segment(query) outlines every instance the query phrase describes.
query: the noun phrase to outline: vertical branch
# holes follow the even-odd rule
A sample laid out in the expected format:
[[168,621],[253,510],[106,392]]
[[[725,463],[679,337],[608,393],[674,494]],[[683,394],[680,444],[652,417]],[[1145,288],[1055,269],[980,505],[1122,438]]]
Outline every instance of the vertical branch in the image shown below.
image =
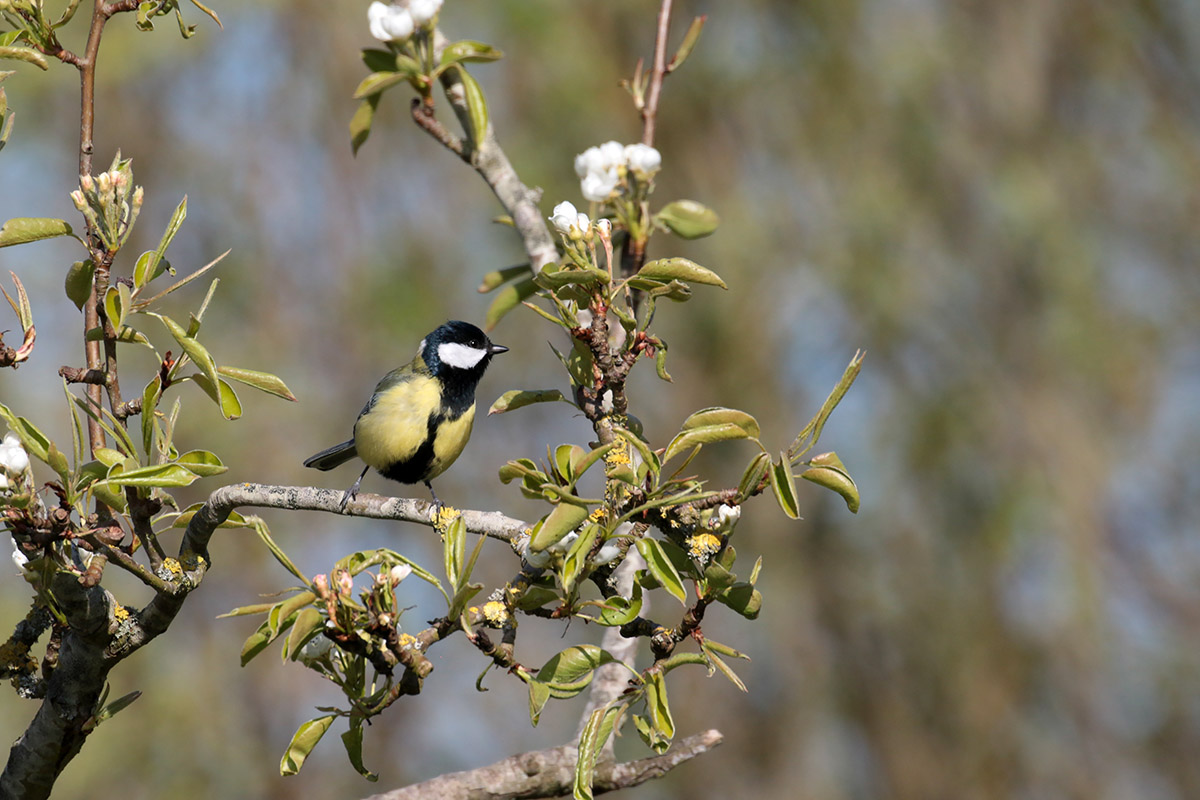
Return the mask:
[[643,133],[642,142],[647,145],[653,145],[656,125],[657,109],[663,80],[667,70],[666,63],[666,51],[672,7],[672,0],[662,0],[658,18],[657,30],[652,70],[648,87],[645,103],[641,111],[643,122]]

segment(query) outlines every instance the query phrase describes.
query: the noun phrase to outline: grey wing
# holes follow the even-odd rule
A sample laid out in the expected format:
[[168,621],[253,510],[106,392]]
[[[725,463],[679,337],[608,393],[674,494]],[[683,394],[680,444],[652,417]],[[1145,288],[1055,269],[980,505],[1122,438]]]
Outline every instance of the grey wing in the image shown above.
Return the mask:
[[326,449],[312,456],[304,461],[304,466],[326,471],[336,467],[355,457],[357,453],[354,439],[349,440]]

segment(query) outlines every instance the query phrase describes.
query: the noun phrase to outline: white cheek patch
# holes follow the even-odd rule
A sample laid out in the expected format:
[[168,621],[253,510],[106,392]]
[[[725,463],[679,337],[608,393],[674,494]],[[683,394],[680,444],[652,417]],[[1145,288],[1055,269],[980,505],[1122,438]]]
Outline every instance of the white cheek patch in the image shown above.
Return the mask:
[[438,357],[441,362],[455,368],[466,369],[474,368],[488,353],[486,349],[474,348],[458,343],[443,343],[438,346]]

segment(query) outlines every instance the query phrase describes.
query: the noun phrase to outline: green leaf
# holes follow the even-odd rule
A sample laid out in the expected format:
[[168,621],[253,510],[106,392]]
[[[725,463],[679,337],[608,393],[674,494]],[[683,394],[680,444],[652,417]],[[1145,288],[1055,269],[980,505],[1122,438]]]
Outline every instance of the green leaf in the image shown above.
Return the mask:
[[460,65],[455,65],[463,86],[466,104],[471,125],[471,139],[476,150],[486,134],[489,120],[486,98],[479,83]]
[[495,296],[485,315],[485,330],[491,331],[505,315],[536,293],[538,286],[533,277],[528,277],[505,287]]
[[38,51],[29,47],[22,47],[0,46],[0,59],[8,59],[24,61],[35,65],[44,70],[48,70],[48,64],[46,58]]
[[488,415],[499,414],[537,403],[561,401],[568,402],[560,390],[554,389],[544,390],[511,390],[501,395],[489,408]]
[[208,477],[224,473],[228,469],[215,454],[205,450],[192,450],[181,455],[174,461],[199,477]]
[[594,710],[590,716],[581,733],[578,744],[578,754],[574,778],[573,795],[576,800],[593,800],[592,786],[595,767],[603,748],[612,735],[616,720],[625,709],[626,705],[614,703]]
[[110,486],[158,487],[180,487],[189,485],[197,479],[197,475],[185,467],[173,464],[160,464],[128,470],[123,469],[122,465],[116,465],[111,469],[104,483]]
[[376,94],[364,99],[358,106],[349,123],[349,129],[351,137],[352,154],[356,155],[358,151],[368,138],[370,133],[375,113],[382,95]]
[[359,774],[369,781],[374,782],[378,780],[378,774],[370,771],[365,767],[362,756],[363,734],[363,718],[359,715],[355,714],[350,717],[350,729],[341,736],[348,757],[352,765]]
[[739,503],[749,498],[759,486],[771,462],[770,454],[761,451],[751,461],[747,467],[739,483],[737,499]]
[[720,219],[714,211],[699,203],[691,200],[677,200],[666,205],[654,217],[654,221],[684,239],[692,240],[704,237],[713,233],[719,225]]
[[362,80],[352,95],[353,99],[360,100],[380,93],[397,84],[409,80],[409,75],[402,72],[390,71],[373,73]]
[[650,573],[664,588],[682,604],[686,606],[687,594],[681,577],[659,542],[650,538],[644,537],[637,540],[636,547],[646,562]]
[[779,463],[772,463],[769,474],[771,486],[784,513],[792,519],[799,519],[798,504],[795,492],[794,480],[787,454],[783,453]]
[[747,432],[743,426],[731,422],[705,426],[682,431],[670,442],[663,455],[664,464],[674,457],[695,447],[716,442],[750,438]]
[[610,277],[607,271],[595,268],[572,268],[557,270],[550,269],[548,264],[538,275],[534,280],[541,286],[552,291],[570,285],[588,286],[608,283]]
[[[124,283],[116,286],[110,286],[106,292],[104,300],[104,306],[105,312],[114,329],[120,329],[124,322],[125,315],[129,309],[129,289]],[[120,289],[126,290],[122,293]]]
[[738,688],[743,692],[749,692],[744,683],[720,656],[712,645],[716,644],[706,639],[702,643],[702,647],[710,665],[719,671]]
[[442,52],[440,61],[442,68],[464,62],[488,62],[497,60],[503,57],[503,53],[491,46],[481,42],[469,40],[462,40],[448,44]]
[[633,586],[633,590],[630,598],[615,595],[605,599],[599,607],[599,615],[596,621],[603,626],[616,627],[632,622],[638,615],[642,607],[642,586],[635,582]]
[[519,277],[532,275],[529,263],[519,264],[485,274],[477,291],[481,293],[487,293]]
[[4,223],[0,228],[0,247],[22,244],[72,234],[72,227],[64,220],[52,218],[13,218]]
[[601,530],[599,525],[592,523],[584,526],[580,534],[572,544],[564,557],[561,571],[563,590],[569,595],[573,593],[578,579],[586,565],[587,558]]
[[273,374],[235,367],[219,366],[216,371],[223,376],[273,395],[292,401],[298,400],[283,381]]
[[555,544],[580,525],[588,518],[588,508],[568,503],[560,503],[549,514],[534,533],[529,544],[529,549],[534,552],[540,552]]
[[788,455],[793,461],[817,443],[825,423],[859,374],[865,354],[857,350],[838,383],[830,393],[819,411],[798,435],[788,450]]
[[141,421],[143,448],[147,461],[150,462],[154,460],[155,450],[154,434],[156,426],[156,411],[161,395],[161,388],[162,382],[160,376],[155,375],[143,390],[142,400]]
[[659,734],[669,741],[674,737],[675,730],[667,699],[667,694],[664,675],[658,671],[651,671],[645,676],[646,698],[646,706],[651,725]]
[[393,71],[397,69],[396,55],[389,50],[366,48],[361,51],[361,58],[365,66],[372,72],[376,72]]
[[189,377],[218,405],[223,416],[228,420],[238,419],[242,416],[243,410],[239,399],[233,388],[225,380],[219,380],[215,388],[205,375],[196,374]]
[[286,643],[282,651],[285,659],[296,660],[302,649],[307,643],[318,636],[322,635],[325,627],[325,619],[319,610],[311,604],[297,612],[296,620],[291,627]]
[[761,609],[762,599],[761,593],[749,582],[739,582],[717,596],[719,601],[740,615],[751,620],[756,619]]
[[549,686],[530,677],[526,677],[529,688],[529,704],[531,724],[536,727],[540,719],[540,715],[551,695]]
[[672,382],[672,378],[668,373],[665,367],[665,363],[667,354],[667,348],[665,342],[660,341],[656,347],[656,372],[659,378],[668,382]]
[[550,689],[552,696],[564,698],[576,695],[585,689],[591,682],[595,669],[605,664],[612,663],[616,661],[608,652],[595,645],[586,644],[569,647],[550,658],[537,673],[536,680],[544,684]]
[[682,424],[681,430],[686,431],[718,425],[733,424],[741,428],[749,438],[757,438],[761,435],[759,425],[753,416],[740,410],[722,407],[710,407],[691,414]]
[[331,714],[311,720],[302,724],[298,729],[281,760],[280,765],[280,776],[288,776],[297,774],[302,767],[306,759],[330,727],[336,716]]
[[53,442],[26,418],[17,416],[6,406],[0,403],[0,415],[7,423],[11,431],[20,439],[23,449],[29,454],[48,464],[49,452]]
[[[187,210],[187,196],[185,195],[174,211],[157,248],[145,254],[139,259],[135,268],[135,285],[139,288],[147,284],[166,269],[170,269],[169,265],[164,260],[164,254],[186,218]],[[142,258],[146,259],[144,265]]]
[[466,531],[465,522],[461,516],[455,517],[447,527],[443,537],[444,542],[444,569],[451,585],[456,591],[462,583],[461,577],[465,559]]
[[694,18],[679,47],[668,65],[668,72],[676,70],[685,62],[697,43],[707,18],[706,14]]
[[726,284],[716,273],[685,258],[675,257],[650,261],[643,266],[636,275],[640,277],[664,281],[679,280],[727,288]]
[[815,457],[810,461],[811,467],[800,473],[800,477],[836,492],[843,497],[849,510],[856,514],[860,506],[860,496],[857,486],[846,470],[836,453],[830,452]]

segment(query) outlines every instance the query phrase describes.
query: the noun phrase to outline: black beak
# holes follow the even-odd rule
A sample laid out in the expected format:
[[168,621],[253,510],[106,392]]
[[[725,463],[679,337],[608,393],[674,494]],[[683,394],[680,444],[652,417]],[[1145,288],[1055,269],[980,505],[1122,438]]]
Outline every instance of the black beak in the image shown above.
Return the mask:
[[510,349],[505,346],[493,343],[489,343],[488,351],[490,355],[493,355],[506,352]]

